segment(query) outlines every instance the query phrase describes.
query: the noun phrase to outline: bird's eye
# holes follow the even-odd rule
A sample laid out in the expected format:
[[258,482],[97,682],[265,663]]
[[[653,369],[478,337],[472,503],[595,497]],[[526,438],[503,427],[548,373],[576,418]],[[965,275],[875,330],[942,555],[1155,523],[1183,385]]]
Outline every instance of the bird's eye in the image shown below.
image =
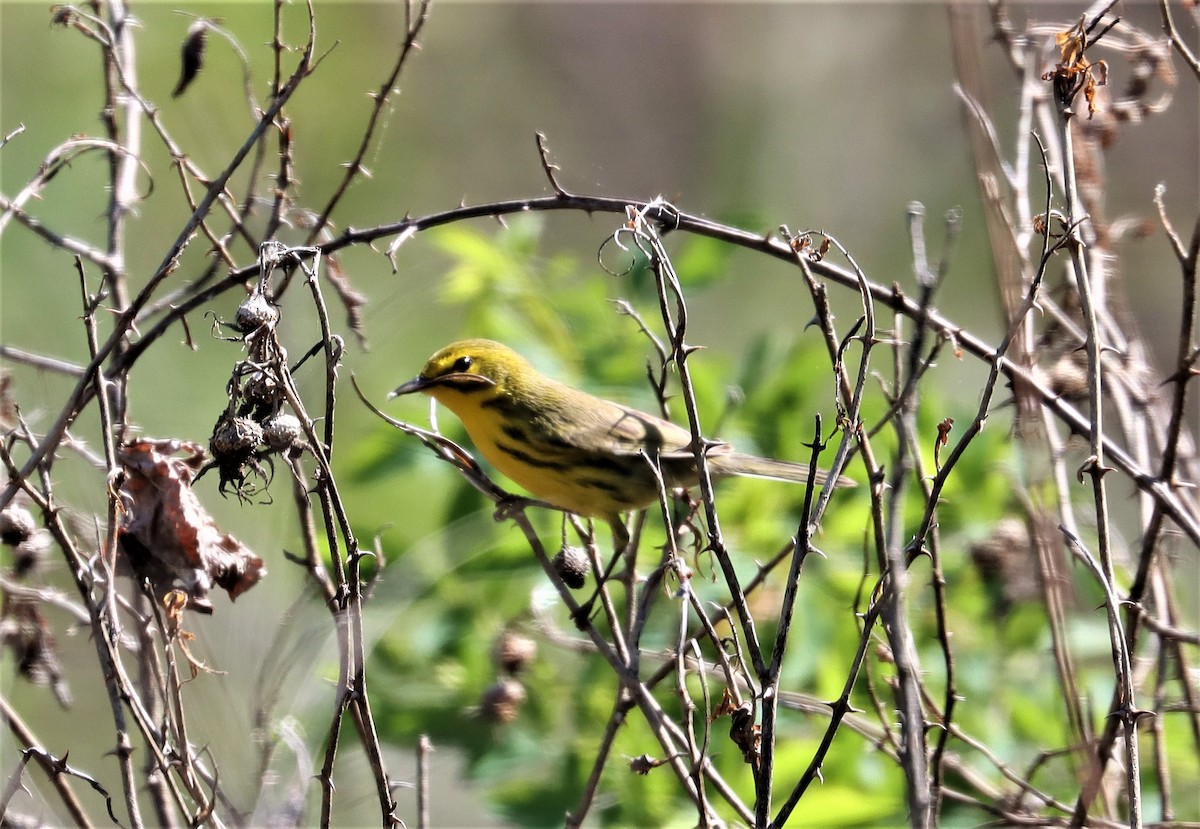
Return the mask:
[[468,370],[472,364],[472,358],[469,356],[460,356],[454,363],[452,368],[454,372],[464,372]]

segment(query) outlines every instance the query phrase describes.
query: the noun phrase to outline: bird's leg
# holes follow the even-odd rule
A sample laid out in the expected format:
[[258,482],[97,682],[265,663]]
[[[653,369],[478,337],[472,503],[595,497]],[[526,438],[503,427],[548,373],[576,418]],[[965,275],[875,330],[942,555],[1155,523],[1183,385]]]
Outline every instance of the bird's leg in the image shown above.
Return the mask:
[[599,580],[592,596],[575,611],[573,618],[577,628],[584,630],[590,621],[595,602],[600,593],[611,577],[618,563],[628,551],[631,540],[630,534],[623,520],[618,516],[614,516],[609,519],[612,531],[614,554],[608,565]]

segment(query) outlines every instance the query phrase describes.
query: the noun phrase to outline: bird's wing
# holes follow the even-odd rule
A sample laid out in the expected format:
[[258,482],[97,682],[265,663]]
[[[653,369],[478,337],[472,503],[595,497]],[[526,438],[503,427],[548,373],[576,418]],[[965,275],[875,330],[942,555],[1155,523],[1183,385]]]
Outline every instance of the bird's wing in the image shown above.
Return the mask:
[[642,452],[665,459],[691,459],[693,455],[691,434],[687,429],[656,416],[601,398],[596,398],[596,403],[589,407],[588,423],[580,429],[577,441],[592,440],[598,449],[619,454],[635,455]]

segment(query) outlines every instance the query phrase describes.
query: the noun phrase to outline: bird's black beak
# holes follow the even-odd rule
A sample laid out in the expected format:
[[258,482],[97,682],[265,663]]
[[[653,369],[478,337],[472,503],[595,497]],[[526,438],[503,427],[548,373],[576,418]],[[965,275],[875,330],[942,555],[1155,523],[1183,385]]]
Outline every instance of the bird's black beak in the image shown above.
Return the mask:
[[422,376],[418,376],[396,388],[388,395],[388,399],[393,399],[400,396],[421,391],[433,384]]

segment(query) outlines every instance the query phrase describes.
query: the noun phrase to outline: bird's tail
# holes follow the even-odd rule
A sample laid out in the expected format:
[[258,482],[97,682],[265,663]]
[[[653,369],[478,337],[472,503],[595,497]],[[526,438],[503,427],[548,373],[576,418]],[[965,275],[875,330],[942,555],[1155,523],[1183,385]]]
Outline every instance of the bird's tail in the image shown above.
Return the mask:
[[[718,476],[734,475],[746,477],[754,477],[796,483],[807,483],[810,476],[810,466],[806,463],[769,459],[741,453],[733,452],[709,455],[709,468]],[[837,487],[855,487],[857,482],[845,476],[839,476],[836,482]],[[823,470],[817,469],[815,475],[815,483],[823,486],[829,475]]]

